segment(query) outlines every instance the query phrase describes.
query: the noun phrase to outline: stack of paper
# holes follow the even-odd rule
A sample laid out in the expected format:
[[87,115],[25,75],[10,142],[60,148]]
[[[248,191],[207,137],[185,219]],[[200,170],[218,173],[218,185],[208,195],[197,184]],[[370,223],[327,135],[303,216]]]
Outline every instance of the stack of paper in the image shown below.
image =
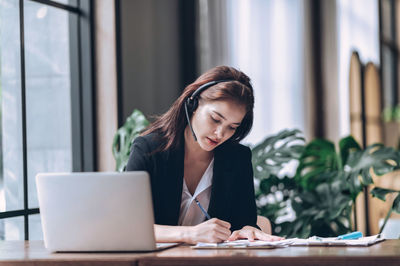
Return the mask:
[[258,240],[254,241],[244,240],[229,241],[221,243],[206,243],[200,242],[195,246],[193,246],[193,248],[200,249],[226,248],[268,248],[285,247],[290,245],[293,243],[293,239],[285,239],[287,240],[273,241],[264,241]]
[[373,235],[375,236],[363,237],[358,239],[350,240],[339,240],[335,237],[330,237],[326,238],[314,236],[307,239],[294,238],[277,241],[269,242],[271,241],[263,241],[259,240],[255,241],[243,240],[229,241],[221,243],[204,243],[200,242],[196,245],[191,247],[197,249],[218,249],[241,248],[252,248],[257,249],[270,248],[274,248],[292,246],[369,246],[384,240],[385,239],[378,236],[380,235]]
[[305,246],[303,245],[312,246],[369,246],[384,240],[385,239],[378,236],[380,235],[373,235],[375,236],[363,237],[357,239],[343,240],[339,240],[335,237],[325,237],[327,238],[314,236],[307,239],[293,239],[293,243],[290,245],[297,246]]

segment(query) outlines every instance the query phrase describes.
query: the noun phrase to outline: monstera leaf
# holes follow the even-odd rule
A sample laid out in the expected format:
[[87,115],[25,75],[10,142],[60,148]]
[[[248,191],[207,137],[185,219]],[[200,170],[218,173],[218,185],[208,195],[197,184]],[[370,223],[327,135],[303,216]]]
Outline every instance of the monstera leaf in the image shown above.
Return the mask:
[[372,192],[370,192],[373,197],[376,197],[382,200],[382,201],[386,201],[386,198],[387,194],[396,193],[400,192],[400,191],[389,189],[377,187],[374,188],[370,191]]
[[295,129],[296,130],[284,130],[275,135],[269,137],[252,148],[252,162],[255,176],[259,179],[266,179],[272,175],[278,176],[283,167],[292,160],[299,158],[303,150],[305,140],[300,131]]
[[114,137],[113,142],[112,149],[113,155],[116,161],[116,170],[121,172],[125,170],[129,157],[132,143],[135,138],[149,125],[149,121],[145,117],[141,111],[135,109],[131,115],[127,119],[124,125],[120,128],[119,128]]
[[361,192],[363,186],[367,186],[373,183],[371,172],[373,171],[377,176],[380,176],[393,171],[398,166],[397,163],[399,154],[392,148],[385,147],[381,144],[374,144],[369,146],[364,150],[359,150],[352,153],[349,156],[345,166],[345,171],[350,187],[352,199],[355,200],[359,192]]
[[[304,191],[300,193],[295,201],[298,206],[294,208],[296,211],[297,216],[296,220],[300,220],[307,221],[310,225],[310,235],[329,236],[339,235],[348,232],[351,225],[350,220],[352,202],[349,196],[345,191],[345,183],[344,179],[338,179],[331,182],[321,183],[316,186],[314,190],[310,191]],[[293,231],[291,235],[298,235],[301,237],[308,237],[309,235],[303,235],[298,233],[300,232]]]
[[344,163],[346,163],[350,153],[361,150],[361,148],[360,146],[352,136],[349,136],[344,138],[339,141],[340,157],[340,163],[339,167],[340,169],[342,168]]
[[392,205],[387,215],[386,216],[380,231],[381,234],[392,212],[394,211],[398,213],[400,213],[400,191],[396,190],[389,189],[377,187],[376,187],[371,190],[371,194],[375,197],[376,197],[384,201],[386,201],[386,198],[387,194],[393,194],[397,193],[397,195],[394,200]]
[[332,142],[322,139],[315,139],[308,144],[304,149],[303,153],[300,158],[300,162],[296,172],[295,180],[306,190],[314,190],[317,185],[322,183],[327,182],[337,174],[338,168],[338,157],[336,153],[334,144]]

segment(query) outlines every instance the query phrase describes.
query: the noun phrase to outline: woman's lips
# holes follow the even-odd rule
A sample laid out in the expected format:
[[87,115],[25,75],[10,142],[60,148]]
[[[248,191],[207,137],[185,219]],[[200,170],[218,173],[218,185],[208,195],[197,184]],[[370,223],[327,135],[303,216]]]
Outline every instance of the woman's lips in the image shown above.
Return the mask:
[[214,140],[210,138],[206,137],[207,140],[209,144],[214,146],[218,144],[220,142],[215,140]]

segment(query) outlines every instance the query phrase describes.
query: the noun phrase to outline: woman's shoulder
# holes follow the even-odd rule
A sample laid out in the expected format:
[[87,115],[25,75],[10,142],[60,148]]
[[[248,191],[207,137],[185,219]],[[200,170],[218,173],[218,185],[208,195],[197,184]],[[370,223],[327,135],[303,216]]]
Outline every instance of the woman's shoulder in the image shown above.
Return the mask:
[[143,136],[138,136],[133,142],[133,147],[138,146],[143,150],[144,150],[147,152],[151,152],[157,149],[159,146],[161,142],[161,139],[159,134],[155,133],[151,133]]

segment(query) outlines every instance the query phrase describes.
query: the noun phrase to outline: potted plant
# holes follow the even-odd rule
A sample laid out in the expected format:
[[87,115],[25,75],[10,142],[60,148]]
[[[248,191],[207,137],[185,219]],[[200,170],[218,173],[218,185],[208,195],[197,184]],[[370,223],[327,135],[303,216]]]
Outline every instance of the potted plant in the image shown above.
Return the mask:
[[[339,143],[339,151],[337,152],[334,144],[327,140],[317,138],[306,145],[299,130],[286,130],[268,138],[253,148],[253,164],[256,181],[256,195],[259,213],[269,218],[274,226],[274,233],[290,237],[307,237],[311,235],[328,236],[335,236],[351,231],[353,226],[351,216],[355,203],[356,198],[365,186],[373,185],[372,172],[379,176],[399,168],[399,153],[392,148],[385,147],[380,144],[373,144],[363,150],[351,136],[341,139]],[[400,191],[375,187],[369,193],[383,201],[388,193],[398,193],[381,229],[381,232],[392,211],[400,212]],[[292,175],[282,175],[282,171],[290,161],[296,161],[297,163]],[[285,215],[289,218],[285,221],[281,221]]]

